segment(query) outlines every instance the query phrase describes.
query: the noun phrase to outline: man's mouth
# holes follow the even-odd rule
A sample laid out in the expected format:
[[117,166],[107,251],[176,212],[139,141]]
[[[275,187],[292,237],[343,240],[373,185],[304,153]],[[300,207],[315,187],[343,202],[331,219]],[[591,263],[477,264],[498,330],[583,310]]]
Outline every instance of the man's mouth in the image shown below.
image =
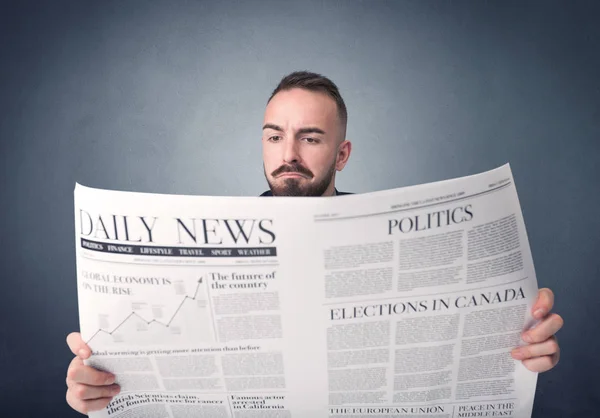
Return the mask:
[[301,173],[295,172],[285,172],[276,177],[281,178],[308,178],[307,176]]
[[277,170],[273,171],[272,176],[276,178],[304,178],[309,179],[313,177],[311,171],[304,167],[297,164],[293,164],[295,165],[283,166],[279,167]]

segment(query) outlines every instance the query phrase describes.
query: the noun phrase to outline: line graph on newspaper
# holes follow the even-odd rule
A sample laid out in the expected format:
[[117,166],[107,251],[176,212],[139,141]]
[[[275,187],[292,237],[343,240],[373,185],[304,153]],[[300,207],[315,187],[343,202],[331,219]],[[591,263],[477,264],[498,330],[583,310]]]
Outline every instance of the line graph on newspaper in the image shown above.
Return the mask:
[[[123,309],[114,309],[114,305],[97,303],[89,306],[94,312],[96,331],[87,338],[86,343],[92,346],[100,346],[105,347],[130,345],[143,346],[154,344],[158,341],[173,343],[179,341],[198,343],[212,343],[215,339],[206,285],[206,279],[196,271],[194,276],[173,278],[169,277],[136,277],[122,273],[86,272],[111,284],[96,284],[96,292],[104,290],[110,296],[116,292],[123,293],[121,306],[127,306],[129,313],[123,316]],[[120,312],[120,316],[115,315]]]

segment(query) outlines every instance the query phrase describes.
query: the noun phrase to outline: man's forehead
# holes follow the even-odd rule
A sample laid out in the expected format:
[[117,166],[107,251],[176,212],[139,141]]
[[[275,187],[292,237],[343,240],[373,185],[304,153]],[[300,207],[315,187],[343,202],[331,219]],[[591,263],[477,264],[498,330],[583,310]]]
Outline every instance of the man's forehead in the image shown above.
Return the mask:
[[325,93],[308,91],[303,89],[294,89],[278,92],[271,100],[266,107],[263,124],[264,125],[270,124],[279,126],[283,128],[300,128],[306,126],[320,126],[325,130],[337,122],[338,117],[336,104],[334,100]]

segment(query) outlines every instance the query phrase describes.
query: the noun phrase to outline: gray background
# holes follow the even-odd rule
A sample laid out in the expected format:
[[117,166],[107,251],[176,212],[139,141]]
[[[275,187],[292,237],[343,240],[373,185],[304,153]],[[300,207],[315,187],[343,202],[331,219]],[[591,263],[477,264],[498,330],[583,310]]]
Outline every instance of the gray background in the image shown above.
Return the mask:
[[520,196],[540,285],[551,287],[557,295],[556,310],[565,318],[566,326],[559,334],[563,355],[557,369],[539,376],[534,417],[590,416],[600,396],[597,390],[600,306],[598,299],[600,224],[598,218],[600,168],[599,9],[596,2],[444,1],[346,1],[280,3],[276,1],[204,2],[79,1],[3,2],[0,9],[0,105],[1,171],[0,232],[2,287],[0,319],[0,395],[5,413],[20,401],[22,409],[6,416],[71,416],[64,401],[64,376],[71,357],[63,338],[78,327],[74,260],[73,189],[76,181],[90,186],[148,192],[220,195],[257,195],[267,187],[262,175],[260,130],[265,101],[283,74],[300,69],[321,72],[336,81],[349,108],[349,135],[355,150],[338,183],[340,190],[365,192],[477,173],[510,161]]

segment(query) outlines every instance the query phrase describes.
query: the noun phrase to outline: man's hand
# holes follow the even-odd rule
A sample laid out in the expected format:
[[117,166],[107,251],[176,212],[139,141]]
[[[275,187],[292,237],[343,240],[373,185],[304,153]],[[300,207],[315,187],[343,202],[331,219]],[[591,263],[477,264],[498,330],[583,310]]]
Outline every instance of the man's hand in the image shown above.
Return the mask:
[[74,409],[83,414],[105,408],[114,396],[119,393],[120,387],[114,383],[116,378],[112,374],[94,369],[83,364],[83,360],[90,357],[91,351],[81,338],[80,333],[72,333],[67,336],[67,344],[76,357],[71,362],[68,368],[66,381],[68,389],[66,395],[67,403]]
[[554,313],[550,313],[554,303],[554,293],[548,288],[539,289],[537,300],[532,307],[532,313],[534,318],[541,321],[534,327],[522,333],[522,339],[529,344],[515,349],[510,353],[514,359],[521,360],[525,367],[531,371],[536,372],[544,372],[550,370],[558,363],[560,355],[560,349],[555,334],[563,327],[563,319],[558,315]]

